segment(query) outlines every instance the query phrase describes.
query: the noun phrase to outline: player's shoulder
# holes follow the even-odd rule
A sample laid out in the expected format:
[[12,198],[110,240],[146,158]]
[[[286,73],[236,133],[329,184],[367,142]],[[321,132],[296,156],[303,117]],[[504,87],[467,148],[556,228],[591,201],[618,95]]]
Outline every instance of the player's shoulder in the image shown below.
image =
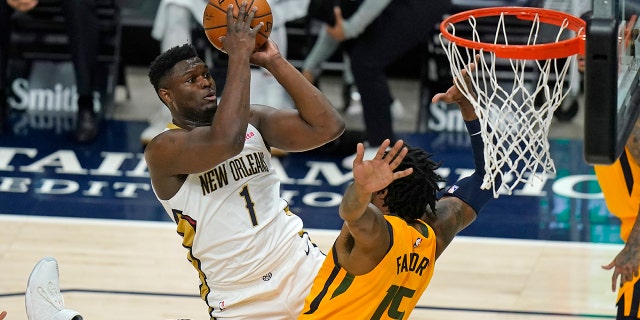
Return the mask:
[[162,157],[164,156],[173,149],[180,144],[181,136],[184,136],[186,130],[182,129],[174,129],[170,130],[166,130],[157,135],[149,141],[149,142],[145,147],[144,154],[147,161],[151,160],[155,157]]

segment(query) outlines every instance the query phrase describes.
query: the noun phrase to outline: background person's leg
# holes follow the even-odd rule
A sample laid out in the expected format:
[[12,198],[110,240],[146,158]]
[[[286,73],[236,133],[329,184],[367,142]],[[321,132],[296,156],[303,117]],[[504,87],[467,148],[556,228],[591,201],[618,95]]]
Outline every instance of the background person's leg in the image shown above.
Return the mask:
[[7,86],[6,86],[8,74],[7,72],[8,64],[8,53],[11,30],[10,18],[13,11],[6,1],[0,1],[0,30],[3,30],[0,33],[0,135],[9,129],[8,119],[9,107],[7,101],[6,92]]
[[[189,8],[172,3],[168,3],[165,11],[166,15],[156,17],[156,19],[164,19],[164,23],[162,28],[158,28],[156,32],[162,31],[159,39],[161,52],[165,52],[173,47],[181,45],[185,43],[192,43],[192,14]],[[172,123],[172,117],[170,112],[164,104],[159,103],[157,112],[152,113],[149,119],[149,126],[143,130],[140,136],[141,143],[145,145],[149,142],[157,135],[164,131],[168,123]]]
[[364,120],[369,143],[373,146],[381,144],[386,138],[395,140],[390,108],[394,100],[387,79],[385,68],[413,48],[420,44],[430,40],[431,32],[435,24],[442,19],[443,14],[448,12],[450,5],[449,1],[436,1],[412,0],[410,1],[393,1],[361,36],[347,44],[349,54],[356,87],[360,93],[363,110]]
[[62,2],[67,24],[70,44],[76,79],[76,85],[79,97],[78,100],[78,111],[76,131],[76,139],[80,142],[86,142],[94,139],[98,132],[98,120],[94,111],[93,100],[93,92],[96,88],[95,83],[95,76],[98,69],[97,66],[98,51],[100,40],[99,20],[97,16],[95,2],[92,0],[63,0]]

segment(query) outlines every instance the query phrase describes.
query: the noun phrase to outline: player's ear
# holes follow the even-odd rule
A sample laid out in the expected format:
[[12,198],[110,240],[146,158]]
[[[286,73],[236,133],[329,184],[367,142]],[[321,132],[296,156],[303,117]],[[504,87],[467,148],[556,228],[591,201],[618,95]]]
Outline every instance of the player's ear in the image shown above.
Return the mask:
[[389,190],[385,188],[385,189],[373,193],[371,203],[373,204],[384,213],[388,211],[388,210],[384,205],[384,200]]
[[160,88],[158,91],[158,95],[165,105],[170,105],[173,101],[170,91],[166,89]]

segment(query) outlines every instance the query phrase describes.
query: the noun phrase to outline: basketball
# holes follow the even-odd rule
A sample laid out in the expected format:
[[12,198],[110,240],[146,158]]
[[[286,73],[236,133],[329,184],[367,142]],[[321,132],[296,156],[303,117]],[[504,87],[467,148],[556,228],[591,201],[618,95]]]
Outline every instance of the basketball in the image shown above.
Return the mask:
[[[236,0],[210,0],[205,9],[203,16],[203,24],[206,36],[215,48],[223,52],[223,45],[219,38],[227,34],[227,22],[226,18],[228,5],[233,3],[233,13],[234,19],[237,19],[239,11],[240,2]],[[273,24],[273,18],[270,6],[266,0],[249,0],[248,11],[254,6],[258,8],[251,23],[252,28],[262,22],[263,26],[256,36],[256,50],[263,46],[269,37]]]

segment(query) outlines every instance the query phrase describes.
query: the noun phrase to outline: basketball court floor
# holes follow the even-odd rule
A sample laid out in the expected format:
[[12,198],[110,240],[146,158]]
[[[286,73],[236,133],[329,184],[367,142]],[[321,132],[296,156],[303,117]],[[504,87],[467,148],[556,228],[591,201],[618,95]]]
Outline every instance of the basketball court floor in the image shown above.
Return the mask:
[[[204,302],[199,299],[197,279],[173,226],[152,193],[139,139],[147,118],[160,107],[143,68],[127,68],[127,81],[132,92],[128,101],[122,88],[118,89],[116,106],[95,142],[88,145],[75,145],[69,137],[70,121],[67,116],[44,111],[14,114],[14,133],[0,138],[0,310],[8,310],[10,320],[26,319],[24,311],[24,290],[31,267],[43,256],[55,256],[60,262],[61,285],[67,306],[80,311],[88,319],[208,319]],[[599,267],[610,262],[622,247],[618,234],[618,222],[607,211],[590,165],[585,163],[582,152],[582,110],[569,122],[554,121],[550,130],[551,153],[557,167],[557,176],[537,180],[489,203],[475,222],[458,237],[438,261],[434,278],[410,319],[550,319],[565,320],[589,318],[613,319],[615,294],[611,290],[611,273]],[[326,251],[330,246],[341,224],[336,211],[342,194],[350,180],[350,170],[342,164],[349,153],[340,151],[291,154],[274,161],[282,181],[282,196],[290,202],[292,210],[303,218],[313,240]],[[443,161],[443,173],[451,180],[472,166],[465,132],[416,131],[418,84],[414,79],[392,79],[392,89],[405,107],[405,117],[395,120],[396,129],[407,142],[435,153],[435,158]],[[339,77],[326,76],[319,85],[341,109]],[[345,115],[348,130],[362,130],[360,115]]]

